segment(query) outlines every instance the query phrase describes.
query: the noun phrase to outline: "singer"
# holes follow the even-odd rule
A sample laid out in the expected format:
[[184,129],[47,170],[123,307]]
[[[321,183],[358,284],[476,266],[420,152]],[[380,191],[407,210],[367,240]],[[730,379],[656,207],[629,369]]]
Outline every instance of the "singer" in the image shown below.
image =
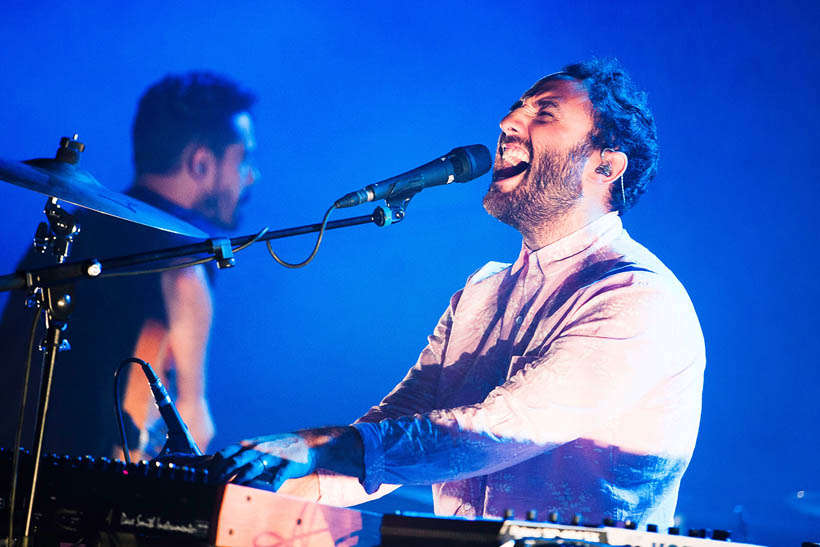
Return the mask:
[[358,503],[402,484],[432,484],[437,514],[498,518],[511,508],[519,518],[534,508],[541,519],[556,511],[565,522],[575,513],[591,524],[605,518],[671,526],[680,483],[692,455],[699,425],[705,353],[701,328],[687,293],[669,269],[625,232],[620,216],[635,204],[657,172],[658,147],[654,119],[645,99],[620,64],[612,59],[594,59],[568,66],[539,80],[515,103],[501,121],[492,182],[483,202],[488,213],[519,231],[524,240],[517,260],[511,265],[490,262],[475,272],[452,298],[416,363],[392,392],[353,425],[308,430],[247,440],[220,451],[215,458],[224,477],[241,483],[261,475],[286,492],[341,506]]

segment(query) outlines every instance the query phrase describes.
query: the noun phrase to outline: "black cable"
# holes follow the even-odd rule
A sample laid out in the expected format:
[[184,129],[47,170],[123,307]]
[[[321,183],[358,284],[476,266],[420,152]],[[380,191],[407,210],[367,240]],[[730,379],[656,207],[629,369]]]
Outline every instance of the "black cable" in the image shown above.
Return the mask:
[[150,366],[147,362],[135,357],[131,357],[122,361],[114,373],[114,399],[115,411],[118,422],[118,426],[121,438],[124,457],[126,464],[130,464],[131,462],[122,412],[120,397],[119,380],[121,371],[125,365],[136,364],[143,366]]
[[202,264],[215,260],[215,257],[211,256],[206,258],[196,260],[168,266],[146,270],[123,272],[102,273],[97,277],[102,278],[106,278],[132,276],[145,275],[158,273],[162,273],[168,271],[185,268]]
[[[158,273],[199,265],[215,260],[213,256],[201,259],[153,269],[136,271],[122,272],[102,273],[97,277],[104,278],[144,275]],[[244,244],[232,249],[232,253],[237,253],[245,249],[260,239],[270,228],[265,227],[249,241]]]
[[233,249],[233,253],[237,253],[243,250],[259,240],[263,235],[269,231],[269,228],[266,226],[259,232],[249,241],[244,244]]
[[327,211],[324,216],[316,243],[312,252],[305,260],[299,263],[289,263],[283,260],[273,251],[270,240],[266,241],[268,250],[273,259],[282,266],[293,269],[304,267],[313,260],[317,253],[321,243],[330,214],[336,208],[336,204],[333,204]]
[[14,514],[16,502],[17,479],[19,472],[19,459],[22,440],[22,434],[25,416],[25,412],[29,381],[37,328],[41,314],[41,310],[38,305],[38,309],[35,312],[30,332],[28,349],[24,372],[24,377],[21,397],[20,410],[15,440],[11,476],[11,484],[9,500],[9,523],[7,545],[13,546],[13,534]]

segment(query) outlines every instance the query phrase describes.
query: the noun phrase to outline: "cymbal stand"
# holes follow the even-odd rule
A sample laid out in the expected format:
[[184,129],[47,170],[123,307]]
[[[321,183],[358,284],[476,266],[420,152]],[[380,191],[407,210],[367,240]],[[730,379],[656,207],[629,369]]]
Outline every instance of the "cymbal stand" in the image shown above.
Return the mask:
[[[33,468],[28,496],[24,530],[21,545],[28,546],[30,541],[31,522],[39,473],[46,419],[57,352],[70,349],[70,345],[63,334],[68,325],[68,319],[74,307],[73,296],[74,283],[40,287],[33,284],[26,303],[28,307],[44,307],[46,335],[39,349],[44,352],[34,439],[32,448]],[[48,222],[39,223],[34,239],[34,246],[42,253],[50,252],[59,264],[63,264],[70,254],[71,246],[80,228],[74,217],[59,205],[57,198],[49,197],[44,210]],[[63,138],[56,159],[70,163],[77,163],[84,145],[78,141],[76,133],[73,139]],[[19,473],[19,458],[20,446],[15,446],[12,479],[15,489]],[[14,503],[8,508],[12,513],[9,524],[13,523]],[[10,528],[9,545],[13,545],[15,541]]]
[[39,401],[35,429],[35,435],[32,449],[33,469],[27,507],[22,545],[28,545],[31,521],[37,484],[48,405],[50,397],[53,374],[58,351],[70,349],[67,339],[62,336],[68,324],[68,318],[73,308],[73,284],[45,288],[39,293],[41,300],[40,305],[45,307],[46,336],[41,346],[44,352],[42,376],[39,393]]

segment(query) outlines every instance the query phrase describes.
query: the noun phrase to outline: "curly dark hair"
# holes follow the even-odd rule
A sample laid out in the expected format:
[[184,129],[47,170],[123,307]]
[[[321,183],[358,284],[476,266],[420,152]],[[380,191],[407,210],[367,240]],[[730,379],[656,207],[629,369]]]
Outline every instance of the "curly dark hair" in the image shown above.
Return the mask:
[[140,99],[132,128],[133,158],[136,175],[169,173],[179,169],[182,151],[191,143],[208,147],[217,157],[221,157],[227,146],[239,139],[233,124],[233,117],[238,113],[249,110],[256,100],[255,96],[227,77],[207,72],[191,72],[183,74],[166,76],[147,90]]
[[645,191],[648,184],[656,175],[659,151],[654,117],[648,106],[646,93],[638,89],[619,61],[614,58],[593,58],[589,60],[569,65],[563,68],[562,73],[580,81],[584,86],[593,105],[595,127],[589,139],[596,148],[612,148],[626,153],[629,163],[623,178],[625,201],[621,194],[620,183],[611,184],[610,209],[622,213],[632,207]]

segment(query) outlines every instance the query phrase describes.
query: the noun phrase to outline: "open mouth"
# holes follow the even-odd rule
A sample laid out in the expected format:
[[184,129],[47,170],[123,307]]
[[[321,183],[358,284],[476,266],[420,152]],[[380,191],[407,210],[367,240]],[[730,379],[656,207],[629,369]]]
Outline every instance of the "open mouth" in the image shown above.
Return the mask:
[[529,168],[529,164],[523,161],[515,165],[510,165],[493,170],[493,181],[502,180],[516,176],[528,170]]
[[497,162],[493,174],[493,181],[502,180],[516,176],[528,170],[530,166],[530,162],[529,154],[524,150],[517,146],[510,146],[502,145],[501,156]]

